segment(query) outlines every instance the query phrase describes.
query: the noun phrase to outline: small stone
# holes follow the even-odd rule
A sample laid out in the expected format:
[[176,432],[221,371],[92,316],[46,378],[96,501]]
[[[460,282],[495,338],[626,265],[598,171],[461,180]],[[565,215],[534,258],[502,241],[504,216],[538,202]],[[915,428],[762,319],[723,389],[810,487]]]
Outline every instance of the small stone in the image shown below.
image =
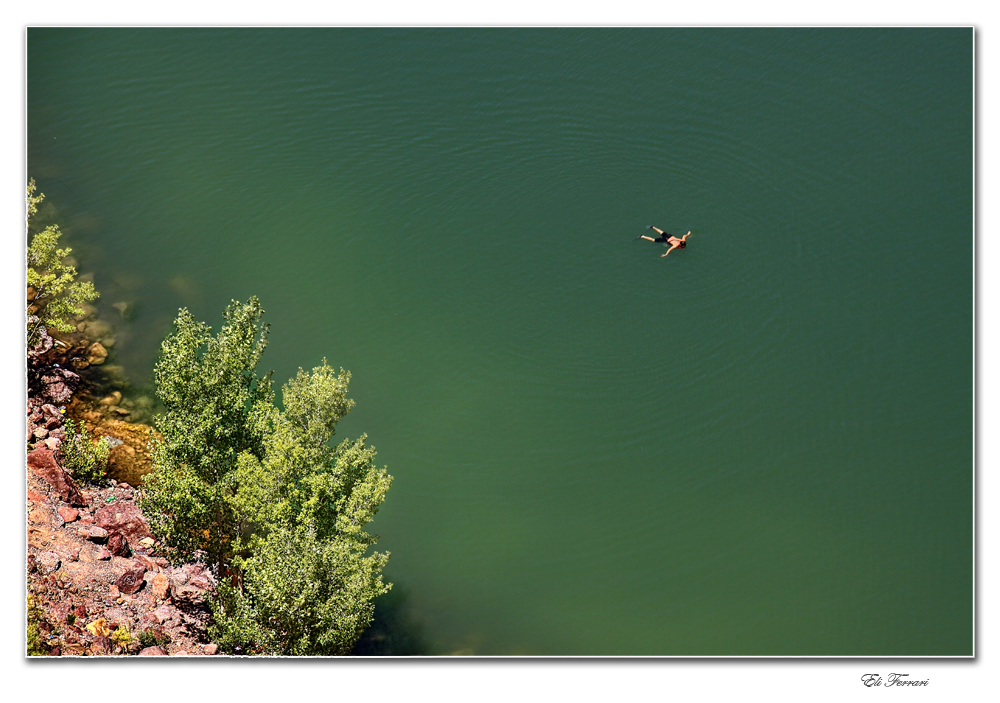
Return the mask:
[[155,609],[154,613],[158,622],[163,623],[170,619],[172,615],[170,607],[166,605],[162,605]]
[[141,567],[129,570],[117,579],[115,584],[121,593],[129,594],[133,594],[140,590],[142,586],[145,569]]
[[94,342],[87,350],[87,360],[90,365],[99,365],[104,363],[108,355],[108,353],[104,346],[98,342]]
[[115,391],[110,394],[99,401],[99,405],[110,406],[116,406],[121,402],[122,396],[120,391]]
[[96,560],[110,560],[113,556],[110,551],[102,547],[96,556]]
[[50,551],[40,552],[36,557],[36,562],[43,572],[50,573],[58,569],[61,563],[60,557],[57,553]]
[[110,655],[112,650],[111,641],[109,637],[105,636],[96,636],[90,646],[91,654],[98,656]]
[[153,576],[150,584],[154,596],[159,599],[164,599],[168,597],[170,584],[169,580],[165,574],[159,573]]
[[204,646],[203,650],[205,654],[210,656],[215,655],[218,651],[218,645],[214,643],[211,643]]
[[36,440],[44,440],[48,435],[48,430],[44,427],[37,427],[33,430],[32,435]]
[[74,561],[79,561],[80,553],[80,549],[76,548],[71,551],[70,556],[70,560],[76,562]]
[[127,416],[131,414],[129,410],[125,408],[117,406],[110,407],[111,412],[121,416]]
[[139,543],[142,546],[147,549],[152,548],[155,543],[155,540],[149,537],[145,537],[140,540]]
[[63,506],[57,509],[58,514],[62,517],[65,522],[68,523],[75,521],[79,516],[79,511],[73,507]]
[[165,652],[158,646],[153,646],[142,649],[137,656],[165,656]]
[[87,537],[91,540],[97,542],[104,542],[108,539],[109,535],[108,531],[101,527],[92,524],[87,530]]
[[189,656],[187,652],[184,650],[179,650],[179,651],[172,653],[171,656]]
[[108,337],[101,340],[100,341],[105,348],[109,349],[115,346],[116,340],[114,337]]
[[61,438],[53,436],[50,436],[43,441],[42,445],[50,451],[54,452],[58,451],[59,447],[61,443]]
[[118,532],[111,534],[108,541],[108,548],[112,555],[127,558],[131,556],[131,550],[125,536]]
[[113,599],[117,598],[120,594],[118,587],[112,584],[109,589],[109,597]]

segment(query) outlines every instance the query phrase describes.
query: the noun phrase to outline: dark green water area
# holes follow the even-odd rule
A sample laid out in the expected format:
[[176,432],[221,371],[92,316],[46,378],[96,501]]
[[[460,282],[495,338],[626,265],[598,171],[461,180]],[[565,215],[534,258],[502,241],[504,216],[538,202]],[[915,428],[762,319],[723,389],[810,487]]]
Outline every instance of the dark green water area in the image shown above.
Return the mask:
[[[273,329],[265,361],[279,383],[322,360],[352,370],[356,409],[338,427],[339,438],[367,434],[396,480],[375,523],[395,590],[379,601],[376,625],[359,652],[578,655],[971,655],[973,644],[973,41],[972,29],[28,29],[28,166],[84,272],[94,274],[102,316],[118,325],[112,360],[146,394],[159,343],[182,305],[215,327],[227,302],[259,295]],[[662,245],[635,239],[650,224],[690,237],[688,248],[661,259]]]

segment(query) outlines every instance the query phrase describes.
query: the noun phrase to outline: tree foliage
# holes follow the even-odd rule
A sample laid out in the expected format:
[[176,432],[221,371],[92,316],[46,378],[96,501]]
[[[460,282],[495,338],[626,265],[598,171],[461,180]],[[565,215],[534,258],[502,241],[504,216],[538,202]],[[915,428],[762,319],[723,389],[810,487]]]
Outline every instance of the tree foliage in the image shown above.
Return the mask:
[[[34,235],[27,249],[27,283],[29,290],[27,305],[27,343],[29,348],[36,342],[39,334],[47,328],[53,328],[62,332],[72,332],[75,328],[71,321],[73,317],[83,314],[82,304],[100,297],[90,281],[76,281],[77,273],[75,267],[65,264],[65,260],[71,252],[71,248],[57,248],[61,233],[57,225],[50,225]],[[35,195],[36,185],[32,178],[28,183],[26,195],[27,225],[30,230],[31,219],[37,212],[39,203],[45,198],[44,194]]]
[[208,326],[195,320],[187,309],[181,309],[175,323],[175,332],[164,340],[154,372],[155,389],[166,411],[155,422],[164,440],[152,444],[154,471],[146,479],[143,506],[155,531],[183,559],[191,559],[197,550],[204,550],[218,571],[229,565],[241,522],[234,510],[237,464],[240,456],[263,458],[263,444],[274,412],[270,373],[257,377],[255,369],[267,344],[268,326],[260,321],[263,312],[257,299],[252,297],[245,306],[234,301],[224,312],[224,324],[216,337]]
[[154,470],[147,483],[143,502],[165,542],[186,557],[203,548],[211,555],[222,580],[212,607],[216,619],[210,634],[225,651],[291,655],[346,654],[372,619],[374,598],[390,589],[380,575],[389,553],[367,553],[379,538],[364,531],[386,496],[392,477],[375,465],[375,449],[366,445],[366,436],[331,447],[336,425],[355,405],[347,396],[351,374],[331,368],[325,360],[310,372],[300,371],[282,389],[283,410],[274,407],[269,374],[258,378],[255,370],[266,343],[267,326],[262,324],[259,302],[253,297],[244,305],[235,302],[225,311],[226,322],[217,337],[182,309],[176,323],[176,332],[165,340],[156,370],[157,390],[167,410],[158,426],[165,439],[154,448]]

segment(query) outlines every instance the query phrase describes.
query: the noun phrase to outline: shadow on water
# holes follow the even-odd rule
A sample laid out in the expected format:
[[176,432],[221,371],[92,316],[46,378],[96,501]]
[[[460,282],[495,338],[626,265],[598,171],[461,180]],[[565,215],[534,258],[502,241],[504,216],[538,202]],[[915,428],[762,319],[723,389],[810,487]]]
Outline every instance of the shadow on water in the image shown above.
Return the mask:
[[391,590],[376,599],[372,624],[361,636],[351,653],[355,656],[409,656],[431,654],[423,635],[423,628],[416,620],[408,605],[409,597],[408,592],[396,582]]

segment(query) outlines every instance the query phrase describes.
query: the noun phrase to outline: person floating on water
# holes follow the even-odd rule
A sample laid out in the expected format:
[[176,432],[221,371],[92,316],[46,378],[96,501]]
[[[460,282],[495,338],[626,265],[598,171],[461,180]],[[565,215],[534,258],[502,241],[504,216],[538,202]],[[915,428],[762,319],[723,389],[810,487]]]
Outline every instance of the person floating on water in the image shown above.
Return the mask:
[[646,235],[639,235],[638,239],[644,239],[649,241],[665,243],[671,245],[667,252],[660,256],[661,258],[666,256],[677,247],[681,249],[686,248],[686,240],[691,234],[690,230],[684,237],[678,238],[651,225],[646,228],[651,229],[662,235],[655,239]]

